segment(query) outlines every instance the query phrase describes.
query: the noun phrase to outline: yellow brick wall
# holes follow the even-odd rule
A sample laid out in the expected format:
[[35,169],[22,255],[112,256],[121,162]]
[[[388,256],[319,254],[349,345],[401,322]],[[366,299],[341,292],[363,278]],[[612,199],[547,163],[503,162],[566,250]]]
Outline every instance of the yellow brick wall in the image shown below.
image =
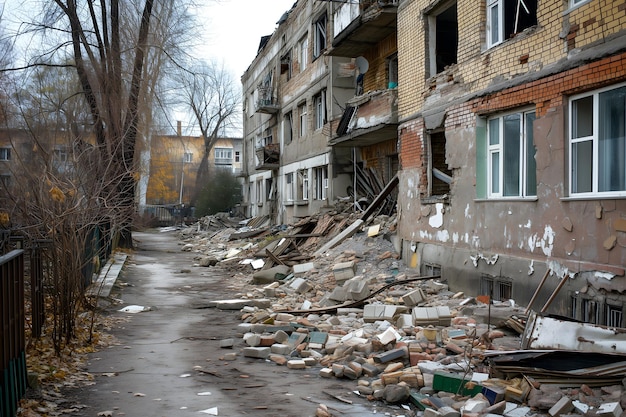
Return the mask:
[[437,100],[437,94],[445,95],[439,89],[443,84],[463,86],[463,93],[478,92],[490,86],[495,79],[506,80],[547,67],[566,57],[569,49],[580,48],[626,29],[626,2],[610,0],[593,0],[573,10],[567,10],[567,1],[561,0],[538,1],[537,27],[486,50],[486,8],[484,0],[479,2],[480,7],[476,7],[477,0],[459,0],[457,4],[459,40],[458,44],[457,65],[445,72],[445,76],[428,78],[427,63],[427,48],[425,30],[424,11],[434,2],[427,0],[404,1],[398,12],[399,100],[399,118],[405,118],[422,110],[425,99]]

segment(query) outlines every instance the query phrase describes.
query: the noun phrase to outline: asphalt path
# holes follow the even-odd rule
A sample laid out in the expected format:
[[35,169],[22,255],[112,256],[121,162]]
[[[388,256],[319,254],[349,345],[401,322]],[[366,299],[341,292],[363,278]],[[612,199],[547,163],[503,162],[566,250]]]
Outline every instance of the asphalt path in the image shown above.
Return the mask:
[[[128,258],[110,296],[123,302],[106,306],[106,312],[119,323],[110,331],[119,343],[91,355],[87,371],[95,376],[95,384],[66,393],[83,406],[79,411],[67,415],[82,417],[113,416],[143,417],[150,416],[295,416],[299,417],[314,416],[319,404],[325,404],[335,416],[411,416],[412,412],[395,406],[391,407],[356,395],[357,381],[319,377],[320,366],[295,371],[262,359],[245,358],[240,352],[244,345],[238,326],[241,322],[240,312],[208,308],[209,300],[230,299],[234,296],[228,289],[229,272],[219,267],[194,267],[196,253],[184,252],[175,231],[163,233],[156,231],[134,232],[138,247]],[[146,312],[130,313],[119,311],[130,306],[145,307]],[[220,348],[220,340],[234,338],[236,342],[232,348]],[[225,360],[227,353],[236,353],[234,360]]]

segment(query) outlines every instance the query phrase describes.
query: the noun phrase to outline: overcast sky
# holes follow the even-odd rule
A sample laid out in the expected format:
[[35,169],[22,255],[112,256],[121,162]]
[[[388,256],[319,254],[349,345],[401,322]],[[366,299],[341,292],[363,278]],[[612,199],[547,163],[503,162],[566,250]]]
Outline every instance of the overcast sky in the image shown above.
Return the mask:
[[238,81],[255,57],[262,36],[271,35],[276,27],[276,23],[284,13],[290,9],[296,0],[217,0],[215,1],[207,1],[205,6],[197,12],[206,16],[207,41],[206,47],[199,51],[199,57],[208,60],[214,58],[223,61],[225,65],[233,71]]

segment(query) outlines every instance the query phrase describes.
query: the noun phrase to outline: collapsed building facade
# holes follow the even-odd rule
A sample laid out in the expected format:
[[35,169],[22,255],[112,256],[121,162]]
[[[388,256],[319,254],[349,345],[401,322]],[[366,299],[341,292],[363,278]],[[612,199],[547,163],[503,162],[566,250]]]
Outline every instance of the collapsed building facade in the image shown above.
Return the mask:
[[444,0],[318,2],[300,0],[280,19],[275,33],[261,40],[259,53],[242,78],[244,89],[244,191],[247,216],[268,216],[274,223],[284,223],[317,212],[341,197],[354,199],[356,207],[361,197],[374,193],[371,183],[399,182],[391,198],[397,208],[398,248],[406,265],[425,274],[441,274],[455,290],[487,295],[500,300],[513,299],[522,304],[536,302],[539,309],[598,324],[623,327],[626,251],[626,14],[625,4],[608,0],[490,1]]

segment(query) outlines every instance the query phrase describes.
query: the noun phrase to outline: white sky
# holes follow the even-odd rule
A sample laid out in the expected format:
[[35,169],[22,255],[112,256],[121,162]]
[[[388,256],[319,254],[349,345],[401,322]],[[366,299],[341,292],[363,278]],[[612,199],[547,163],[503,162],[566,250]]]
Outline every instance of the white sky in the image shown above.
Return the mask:
[[207,60],[216,59],[232,70],[236,79],[238,81],[255,57],[262,36],[271,35],[276,27],[276,23],[285,12],[291,9],[296,0],[198,0],[205,3],[204,7],[198,11],[199,15],[206,16],[206,46],[198,51],[198,58]]

